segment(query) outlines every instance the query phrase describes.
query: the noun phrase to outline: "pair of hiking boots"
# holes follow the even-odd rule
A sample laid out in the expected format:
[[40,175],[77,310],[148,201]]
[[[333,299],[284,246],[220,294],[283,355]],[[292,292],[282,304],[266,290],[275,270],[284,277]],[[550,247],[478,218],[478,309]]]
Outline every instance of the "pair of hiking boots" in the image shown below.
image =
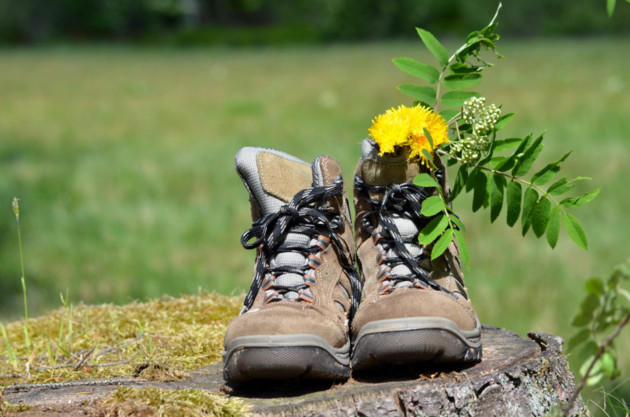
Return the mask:
[[441,257],[430,261],[430,246],[418,245],[418,232],[431,220],[420,213],[422,202],[434,192],[412,184],[413,178],[425,168],[404,154],[379,156],[378,146],[369,138],[362,141],[362,156],[355,171],[354,186],[355,221],[353,226],[340,166],[333,157],[320,156],[310,165],[290,155],[271,149],[246,147],[236,155],[236,168],[250,195],[253,223],[241,238],[244,248],[257,249],[255,274],[242,311],[229,325],[224,340],[224,378],[229,381],[295,378],[342,380],[350,377],[350,367],[357,371],[395,364],[412,364],[422,362],[471,362],[481,359],[481,326],[468,298],[459,262],[457,247],[453,242]]

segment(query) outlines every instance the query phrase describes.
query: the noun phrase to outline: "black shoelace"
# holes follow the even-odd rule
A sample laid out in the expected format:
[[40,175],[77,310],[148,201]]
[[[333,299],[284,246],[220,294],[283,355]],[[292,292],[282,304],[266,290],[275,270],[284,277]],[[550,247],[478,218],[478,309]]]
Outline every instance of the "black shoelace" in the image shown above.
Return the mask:
[[[350,278],[352,297],[350,317],[352,317],[358,306],[361,294],[360,279],[349,254],[350,250],[338,236],[338,232],[342,232],[345,224],[341,214],[335,210],[323,207],[327,200],[343,195],[343,182],[340,176],[331,186],[316,186],[298,192],[287,205],[283,205],[277,212],[269,214],[257,220],[241,237],[242,246],[247,249],[259,248],[259,257],[252,284],[246,297],[241,314],[250,309],[266,277],[270,276],[266,283],[264,290],[272,290],[272,297],[267,297],[266,302],[280,301],[287,292],[294,292],[301,295],[296,301],[308,301],[309,294],[306,290],[313,284],[313,277],[305,275],[307,271],[319,267],[318,258],[314,254],[332,243],[337,255],[341,266]],[[309,260],[303,265],[298,267],[287,265],[281,265],[271,268],[268,262],[275,253],[288,251],[299,252]],[[320,243],[313,246],[287,243],[285,238],[288,232],[302,234],[317,239]],[[295,285],[279,285],[273,277],[288,273],[300,274],[304,279],[304,283]]]
[[[364,216],[361,221],[361,226],[363,230],[371,235],[375,242],[388,249],[393,250],[393,256],[388,255],[390,250],[383,251],[379,256],[379,265],[386,265],[380,270],[378,278],[383,283],[379,293],[385,294],[395,290],[401,283],[405,286],[425,289],[429,287],[449,293],[458,299],[458,295],[445,288],[434,280],[429,273],[433,269],[430,258],[430,251],[432,244],[423,247],[422,253],[416,256],[411,253],[405,244],[412,243],[418,245],[417,236],[402,236],[394,220],[395,217],[411,220],[420,232],[434,217],[426,217],[421,214],[422,204],[425,199],[431,195],[423,188],[412,183],[392,184],[385,186],[375,186],[367,184],[359,177],[355,177],[355,190],[359,195],[367,200],[371,208]],[[396,266],[404,264],[412,273],[403,275],[390,273]],[[380,201],[371,198],[369,194],[382,196]]]

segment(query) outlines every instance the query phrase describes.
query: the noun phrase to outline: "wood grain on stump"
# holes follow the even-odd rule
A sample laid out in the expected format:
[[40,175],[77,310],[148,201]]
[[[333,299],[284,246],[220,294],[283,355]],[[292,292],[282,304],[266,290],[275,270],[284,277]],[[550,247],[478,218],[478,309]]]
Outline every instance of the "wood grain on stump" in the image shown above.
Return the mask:
[[[79,381],[75,383],[47,384],[43,386],[9,386],[5,392],[5,400],[15,404],[22,402],[34,406],[32,410],[20,413],[20,416],[86,415],[91,401],[117,389],[119,385],[134,387],[156,387],[170,389],[184,389],[191,388],[223,393],[241,399],[251,406],[252,414],[260,416],[475,416],[543,416],[570,397],[575,388],[574,379],[562,350],[562,338],[532,331],[527,340],[512,332],[485,325],[482,332],[483,361],[467,367],[429,366],[399,369],[382,369],[371,374],[355,375],[348,382],[341,384],[309,383],[293,381],[271,384],[266,382],[243,385],[224,385],[221,362],[190,372],[190,378],[183,381],[156,383],[133,378]],[[574,407],[571,415],[587,415],[587,411],[580,399]]]

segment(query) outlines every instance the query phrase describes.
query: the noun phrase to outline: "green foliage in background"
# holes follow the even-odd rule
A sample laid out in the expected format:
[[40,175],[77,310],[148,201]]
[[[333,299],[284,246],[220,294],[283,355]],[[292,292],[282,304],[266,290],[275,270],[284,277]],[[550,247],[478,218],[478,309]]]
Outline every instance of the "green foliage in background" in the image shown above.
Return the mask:
[[[83,42],[90,41],[126,41],[173,44],[177,45],[208,44],[253,45],[284,44],[294,42],[335,42],[353,40],[372,40],[410,37],[408,28],[416,26],[431,27],[432,32],[444,35],[464,36],[470,28],[483,25],[496,6],[496,0],[483,0],[472,2],[464,0],[401,0],[393,1],[371,0],[277,0],[273,1],[249,0],[22,0],[0,0],[0,42],[9,43]],[[629,34],[630,7],[626,4],[620,5],[612,19],[606,17],[606,4],[601,0],[530,0],[511,3],[501,18],[508,30],[504,34],[517,36]]]

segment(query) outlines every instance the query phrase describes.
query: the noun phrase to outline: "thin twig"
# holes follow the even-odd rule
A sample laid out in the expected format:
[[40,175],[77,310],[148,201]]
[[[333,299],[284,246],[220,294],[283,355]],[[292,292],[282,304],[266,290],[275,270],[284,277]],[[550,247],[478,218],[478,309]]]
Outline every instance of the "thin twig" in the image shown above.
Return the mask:
[[74,364],[74,369],[77,370],[81,368],[92,354],[94,352],[95,348],[93,348],[89,350],[86,355],[84,355],[80,361],[75,365]]
[[630,320],[630,312],[621,320],[614,331],[609,336],[599,348],[594,358],[591,362],[588,368],[570,399],[563,413],[563,417],[568,417],[571,410],[580,393],[583,389],[590,374],[595,364],[605,352],[605,350],[619,334],[623,328]]
[[[110,367],[129,364],[132,361],[128,360],[124,360],[120,361],[107,363],[98,363],[86,362],[80,365],[85,365],[90,368],[99,368]],[[42,366],[35,368],[31,369],[31,372],[38,372],[43,371],[64,369],[73,368],[77,369],[77,364],[59,364],[61,365],[47,366]],[[24,376],[19,374],[18,374],[14,374],[0,375],[0,378],[20,378]]]
[[100,357],[106,354],[108,354],[128,346],[136,342],[141,339],[145,336],[145,333],[141,333],[133,339],[130,340],[120,345],[106,348],[98,352],[94,357],[95,359]]

